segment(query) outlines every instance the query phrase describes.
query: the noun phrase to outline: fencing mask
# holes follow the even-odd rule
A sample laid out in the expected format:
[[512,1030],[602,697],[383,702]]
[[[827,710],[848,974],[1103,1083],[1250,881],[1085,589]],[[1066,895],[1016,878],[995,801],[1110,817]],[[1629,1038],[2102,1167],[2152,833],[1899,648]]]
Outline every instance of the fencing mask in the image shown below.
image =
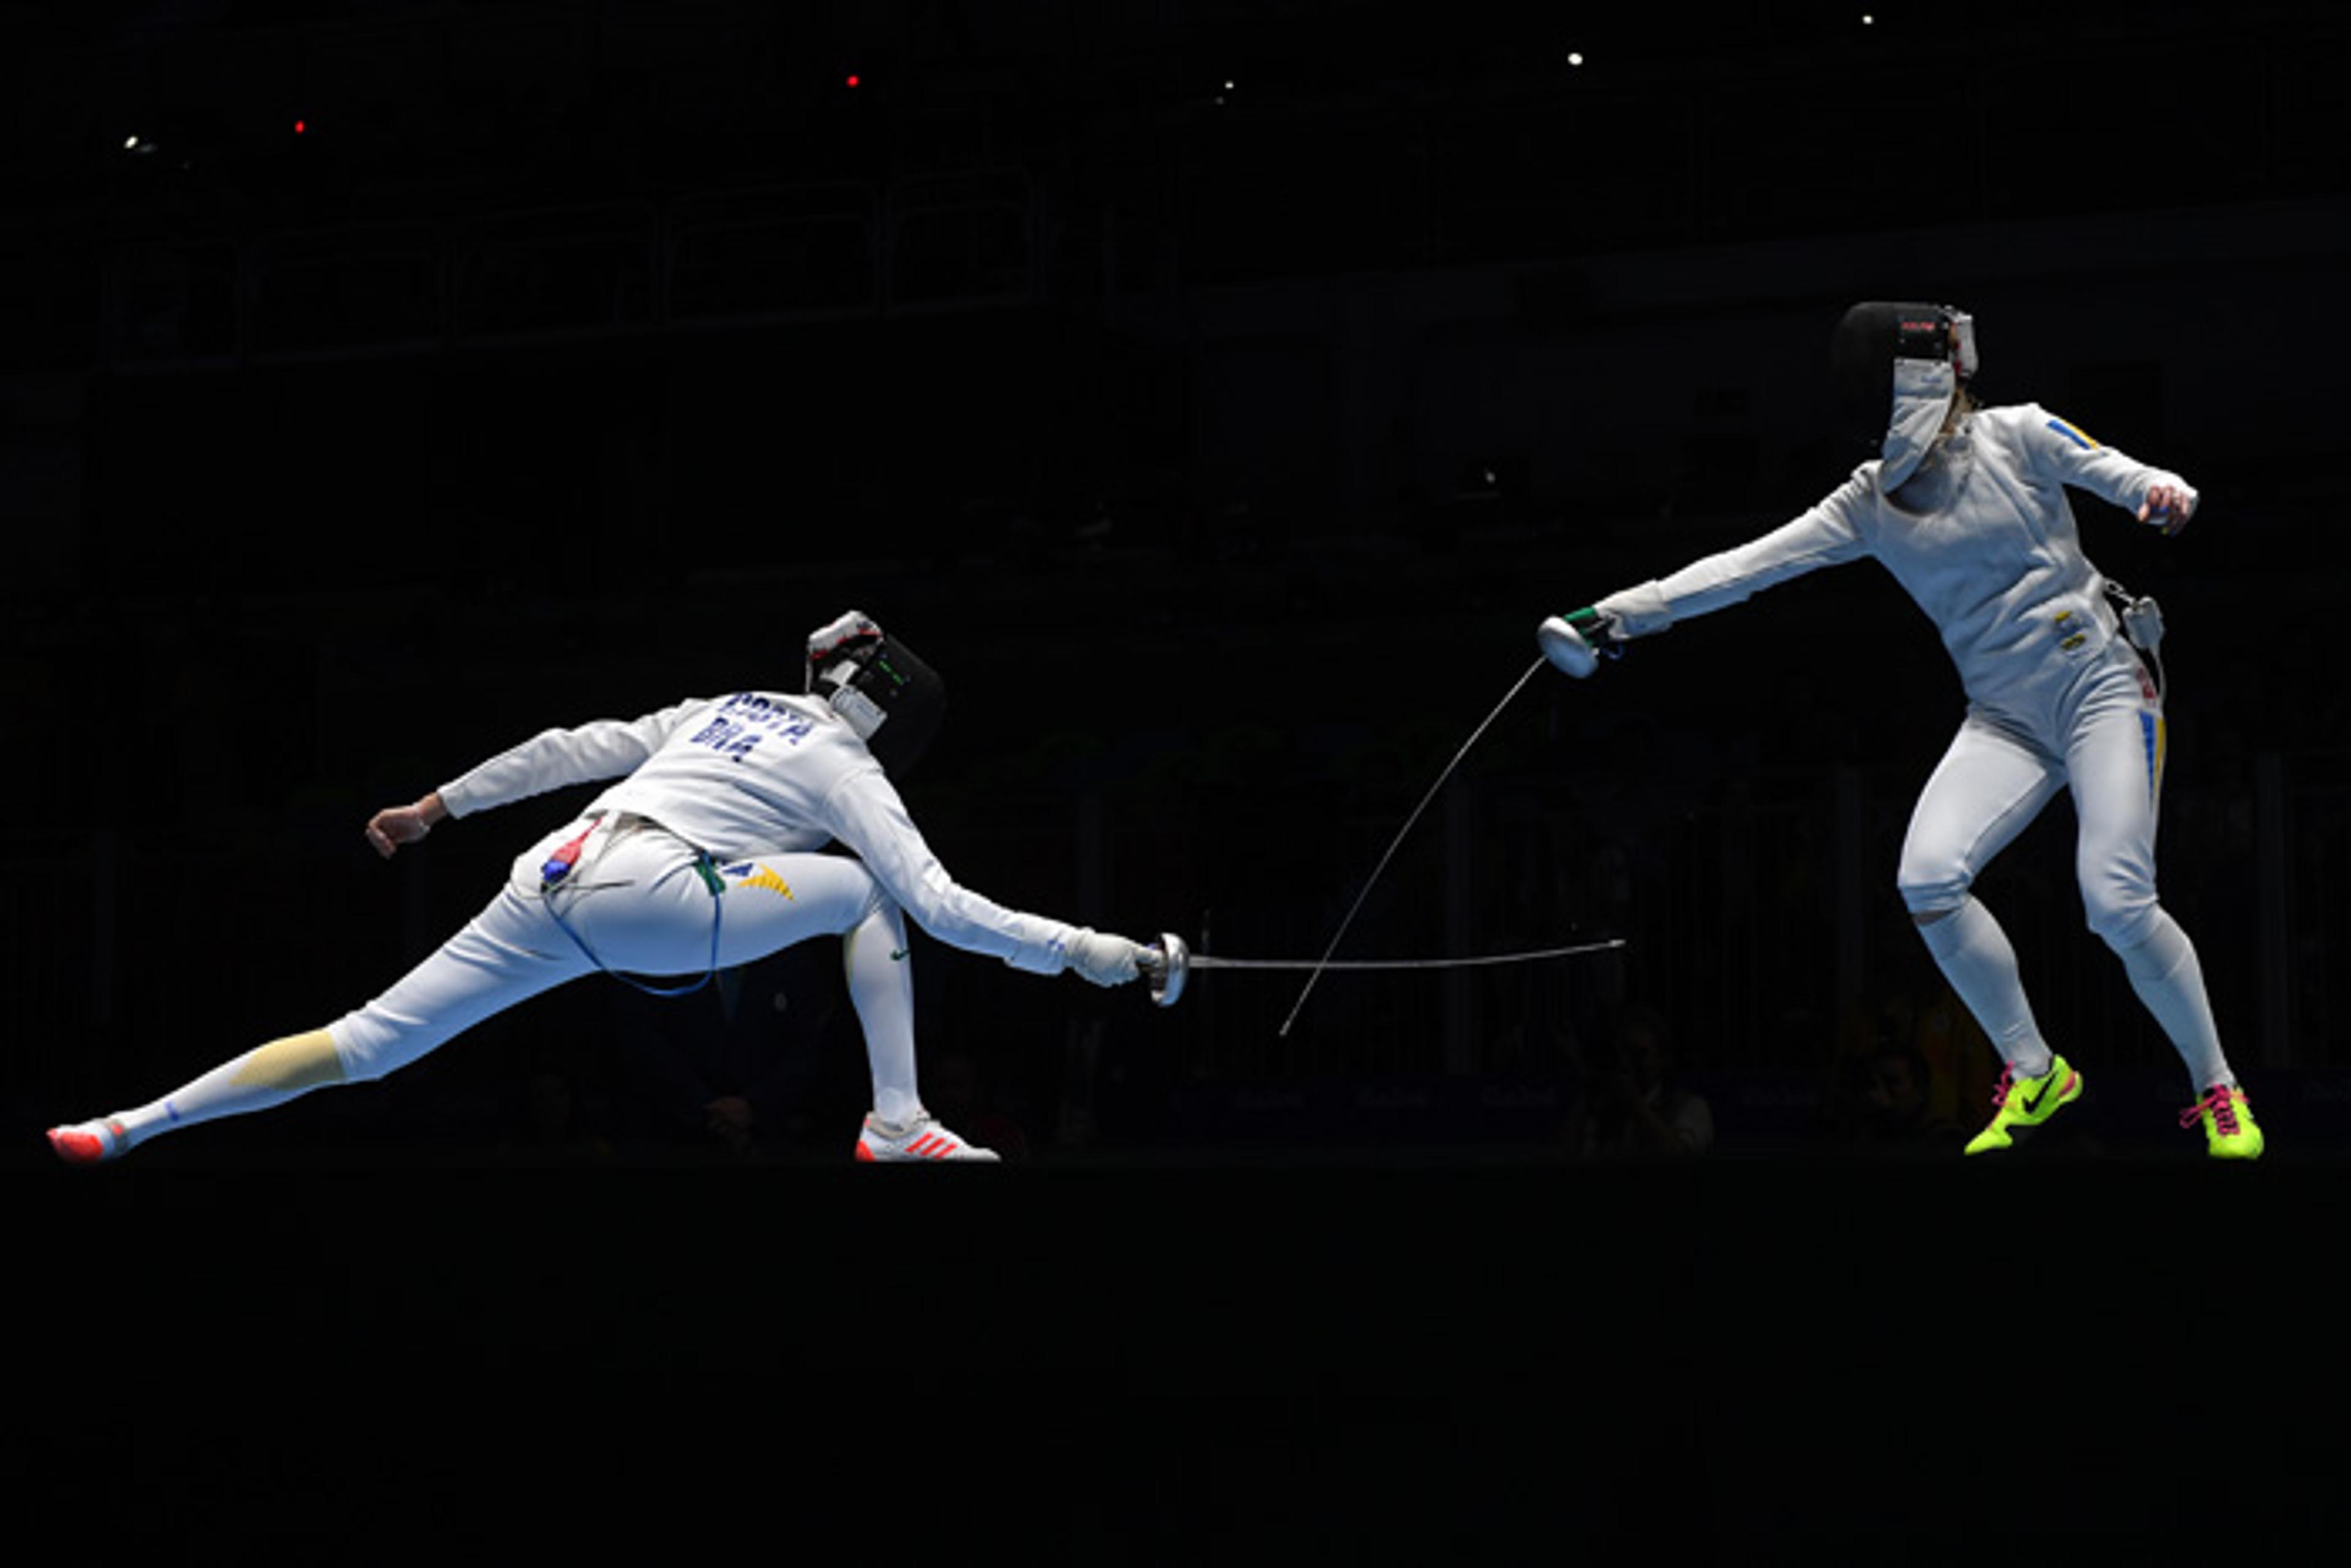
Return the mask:
[[852,611],[810,635],[806,670],[807,692],[824,700],[861,737],[887,771],[899,772],[912,764],[930,745],[945,715],[946,695],[941,677],[903,643],[862,613]]
[[1977,371],[1977,354],[1972,317],[1950,306],[1916,303],[1865,302],[1849,308],[1834,331],[1831,350],[1832,386],[1839,420],[1852,438],[1880,458],[1878,483],[1881,493],[1890,493],[1916,472],[1934,444],[1958,390]]

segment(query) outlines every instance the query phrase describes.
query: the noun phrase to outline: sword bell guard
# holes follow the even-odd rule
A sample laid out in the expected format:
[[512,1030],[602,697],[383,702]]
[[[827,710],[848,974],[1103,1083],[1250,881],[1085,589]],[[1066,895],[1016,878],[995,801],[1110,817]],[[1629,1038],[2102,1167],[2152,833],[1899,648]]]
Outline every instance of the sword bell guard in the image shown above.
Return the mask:
[[1181,996],[1188,977],[1190,956],[1187,945],[1174,933],[1164,933],[1157,946],[1146,947],[1139,965],[1149,977],[1151,997],[1154,1003],[1162,1008],[1173,1007]]
[[1564,617],[1555,615],[1546,619],[1539,627],[1537,640],[1544,657],[1558,669],[1576,679],[1587,678],[1597,669],[1598,656],[1593,646]]

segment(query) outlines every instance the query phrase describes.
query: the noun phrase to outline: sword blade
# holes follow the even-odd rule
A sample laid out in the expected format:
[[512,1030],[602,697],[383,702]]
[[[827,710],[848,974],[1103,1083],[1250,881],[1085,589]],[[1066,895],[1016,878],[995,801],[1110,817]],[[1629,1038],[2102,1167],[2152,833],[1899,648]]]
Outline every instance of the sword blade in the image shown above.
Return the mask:
[[1277,1033],[1285,1039],[1324,968],[1332,967],[1330,961],[1374,885],[1424,811],[1481,736],[1491,727],[1520,692],[1550,661],[1542,655],[1514,683],[1445,767],[1405,821],[1362,886],[1326,947],[1320,963],[1302,967],[1312,970]]
[[1316,970],[1371,971],[1441,969],[1518,964],[1621,948],[1627,945],[1622,937],[1571,946],[1496,954],[1421,959],[1327,960],[1238,958],[1191,952],[1187,960],[1189,967],[1196,969],[1256,970]]

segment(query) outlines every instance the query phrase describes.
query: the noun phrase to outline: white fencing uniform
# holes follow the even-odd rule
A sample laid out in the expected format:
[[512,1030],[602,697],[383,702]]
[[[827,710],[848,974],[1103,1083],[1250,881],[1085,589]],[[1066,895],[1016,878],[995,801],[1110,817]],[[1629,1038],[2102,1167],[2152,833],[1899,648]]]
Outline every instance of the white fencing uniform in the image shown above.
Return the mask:
[[2123,957],[2135,985],[2180,1051],[2199,1088],[2231,1080],[2215,1037],[2192,949],[2156,900],[2154,848],[2166,737],[2158,693],[2107,601],[2105,580],[2083,552],[2064,486],[2074,486],[2136,513],[2154,486],[2185,482],[2101,445],[2067,422],[2030,403],[1970,413],[1889,495],[1875,459],[1815,507],[1770,534],[1596,602],[1624,637],[1652,633],[1813,570],[1869,557],[1886,567],[1938,626],[1968,694],[1967,718],[1916,806],[1903,852],[1898,885],[1914,913],[1950,916],[1923,927],[1930,948],[2011,1064],[2038,1073],[2047,1058],[1998,929],[1969,894],[1973,879],[2063,786],[2071,786],[2080,824],[2076,864],[2089,925]]
[[[328,1026],[256,1046],[143,1106],[48,1133],[53,1149],[74,1164],[112,1157],[164,1131],[269,1108],[324,1084],[377,1078],[409,1064],[470,1026],[543,990],[601,967],[625,974],[705,977],[820,935],[841,936],[848,988],[866,1041],[875,1101],[856,1150],[861,1159],[991,1158],[929,1119],[917,1095],[905,915],[942,941],[1040,975],[1070,968],[1102,986],[1135,977],[1136,944],[998,905],[956,884],[923,840],[885,774],[851,723],[815,697],[746,693],[680,705],[638,719],[549,730],[473,769],[437,792],[451,815],[465,815],[562,787],[619,777],[582,814],[517,857],[506,886],[475,918],[381,996]],[[859,858],[817,852],[837,841]]]

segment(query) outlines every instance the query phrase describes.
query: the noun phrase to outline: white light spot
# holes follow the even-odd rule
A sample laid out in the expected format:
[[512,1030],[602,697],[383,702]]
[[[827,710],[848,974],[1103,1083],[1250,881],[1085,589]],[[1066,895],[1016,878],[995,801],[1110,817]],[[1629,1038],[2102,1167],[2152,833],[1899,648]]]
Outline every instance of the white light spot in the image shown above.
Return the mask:
[[1581,52],[1570,52],[1567,57],[1567,63],[1573,68],[1581,68],[1584,63],[1584,57]]
[[135,149],[138,144],[139,139],[135,134],[126,138],[124,147],[126,151]]
[[1229,92],[1236,89],[1236,83],[1231,80],[1226,80],[1223,85],[1226,91]]
[[1874,15],[1868,14],[1864,14],[1861,18],[1862,25],[1865,26],[1874,26],[1875,20]]

